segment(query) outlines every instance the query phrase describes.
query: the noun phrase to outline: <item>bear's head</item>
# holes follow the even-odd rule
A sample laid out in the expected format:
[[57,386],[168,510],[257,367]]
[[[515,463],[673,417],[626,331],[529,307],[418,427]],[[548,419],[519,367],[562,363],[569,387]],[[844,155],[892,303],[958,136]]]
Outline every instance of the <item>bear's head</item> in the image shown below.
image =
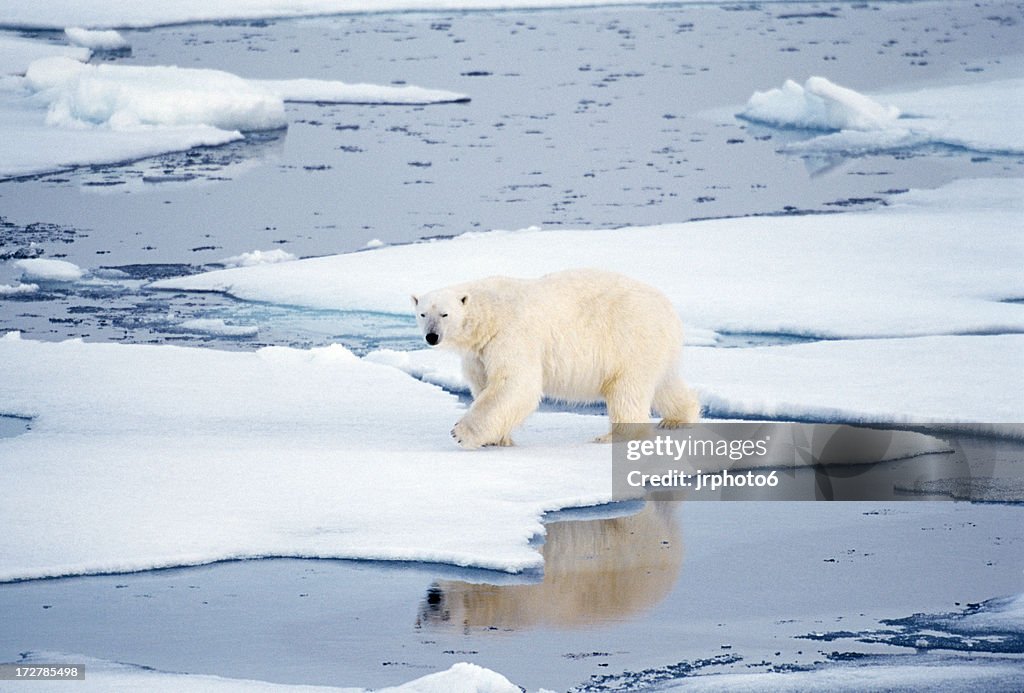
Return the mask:
[[411,296],[416,316],[417,323],[421,330],[428,345],[437,346],[446,340],[451,341],[461,333],[465,316],[465,309],[468,298],[466,294],[457,292],[451,289],[439,289],[419,297]]

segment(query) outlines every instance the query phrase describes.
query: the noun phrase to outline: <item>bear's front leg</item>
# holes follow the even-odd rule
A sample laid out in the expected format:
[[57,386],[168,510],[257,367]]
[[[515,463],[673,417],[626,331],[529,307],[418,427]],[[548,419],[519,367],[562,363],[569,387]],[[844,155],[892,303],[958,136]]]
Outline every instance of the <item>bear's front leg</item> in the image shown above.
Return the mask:
[[468,449],[475,449],[486,446],[497,446],[504,447],[513,446],[514,443],[510,435],[505,435],[496,440],[488,441],[483,437],[472,431],[464,419],[457,422],[451,431],[451,435],[461,447]]
[[492,365],[486,371],[486,384],[476,397],[467,413],[451,430],[452,437],[463,447],[473,449],[488,445],[505,446],[512,445],[511,431],[538,407],[542,394],[539,361],[534,367],[528,359],[518,358],[507,361],[518,365],[515,369]]

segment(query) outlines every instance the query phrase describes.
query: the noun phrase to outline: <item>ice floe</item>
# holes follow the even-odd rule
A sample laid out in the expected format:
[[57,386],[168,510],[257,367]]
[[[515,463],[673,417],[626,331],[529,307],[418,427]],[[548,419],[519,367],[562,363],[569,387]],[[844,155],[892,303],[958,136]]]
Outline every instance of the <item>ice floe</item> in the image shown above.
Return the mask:
[[[152,693],[176,693],[187,690],[214,693],[250,693],[254,691],[270,693],[367,693],[364,688],[284,684],[207,675],[166,672],[149,667],[110,661],[79,655],[42,651],[25,653],[16,664],[27,667],[51,665],[66,666],[83,666],[85,677],[70,684],[77,691],[84,693],[107,693],[111,691],[146,691]],[[446,670],[426,675],[398,686],[375,689],[377,693],[518,693],[522,690],[502,675],[471,663],[463,662],[452,665]],[[34,680],[25,684],[26,690],[41,691],[63,691],[69,686],[67,681]],[[21,689],[13,683],[6,682],[15,690]]]
[[33,418],[30,431],[0,441],[0,473],[5,481],[5,501],[0,508],[0,581],[70,574],[120,572],[262,556],[344,557],[445,562],[517,572],[541,567],[541,557],[528,542],[543,531],[541,514],[558,508],[607,502],[611,496],[610,448],[588,442],[607,428],[604,417],[554,413],[538,414],[521,437],[522,447],[503,450],[501,464],[493,463],[491,449],[476,454],[458,449],[447,434],[464,409],[456,397],[392,368],[362,360],[340,346],[308,350],[273,347],[247,353],[169,346],[30,342],[13,334],[0,340],[0,413]]
[[[116,163],[202,146],[217,146],[243,138],[243,132],[278,129],[288,126],[284,103],[292,100],[340,103],[417,104],[461,102],[469,99],[463,94],[414,86],[386,86],[323,80],[249,80],[221,70],[184,68],[176,66],[143,66],[108,63],[95,65],[79,62],[89,56],[87,48],[68,49],[55,56],[55,49],[44,43],[40,55],[50,55],[29,61],[25,55],[35,55],[32,42],[3,39],[0,46],[0,65],[26,76],[0,79],[0,128],[6,133],[0,144],[0,178],[25,176],[90,164]],[[68,50],[86,51],[84,55],[66,55]]]
[[63,57],[80,61],[87,61],[92,53],[88,48],[73,46],[67,46],[12,36],[0,33],[0,76],[7,75],[23,75],[33,61],[49,57]]
[[251,268],[231,269],[156,282],[155,288],[223,292],[242,299],[324,309],[378,311],[408,314],[410,293],[495,274],[534,276],[571,267],[588,266],[618,271],[659,287],[673,302],[688,327],[725,333],[789,334],[823,338],[870,338],[954,334],[995,334],[1024,332],[1024,310],[1014,300],[1024,296],[1024,241],[1018,231],[1024,196],[1024,181],[1010,180],[961,181],[936,191],[913,192],[897,198],[892,206],[872,211],[813,216],[724,219],[651,227],[602,230],[468,233],[456,238]]
[[1016,125],[1024,106],[1024,78],[1003,79],[869,96],[835,84],[822,77],[810,77],[803,86],[789,79],[781,88],[753,94],[739,116],[748,120],[777,127],[826,131],[808,139],[783,145],[784,151],[812,154],[826,153],[865,154],[927,146],[942,146],[995,154],[1019,154],[1024,152],[1024,135]]
[[400,86],[365,84],[349,84],[337,81],[309,79],[293,79],[291,80],[252,80],[286,101],[295,102],[312,102],[366,104],[421,105],[440,103],[459,103],[469,101],[469,96],[449,91],[429,89],[410,85]]
[[19,259],[13,265],[22,271],[22,278],[26,280],[61,282],[74,282],[85,276],[85,271],[73,263],[62,260],[39,258]]

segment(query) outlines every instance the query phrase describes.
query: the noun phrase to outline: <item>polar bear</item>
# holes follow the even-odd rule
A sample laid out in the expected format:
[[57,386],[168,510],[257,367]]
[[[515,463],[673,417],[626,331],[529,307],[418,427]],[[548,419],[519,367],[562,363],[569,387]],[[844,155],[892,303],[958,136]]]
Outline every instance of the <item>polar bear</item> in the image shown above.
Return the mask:
[[661,427],[672,428],[694,423],[699,419],[699,401],[677,374],[683,327],[669,299],[656,289],[616,273],[591,269],[575,269],[549,274],[536,279],[492,277],[439,289],[412,299],[418,323],[429,346],[450,348],[461,354],[463,371],[474,401],[465,415],[450,432],[462,447],[471,449],[489,445],[512,445],[511,432],[535,410],[543,397],[575,403],[606,401],[611,431],[597,439],[609,443],[615,433],[628,435],[639,425],[647,428],[652,407],[662,416]]

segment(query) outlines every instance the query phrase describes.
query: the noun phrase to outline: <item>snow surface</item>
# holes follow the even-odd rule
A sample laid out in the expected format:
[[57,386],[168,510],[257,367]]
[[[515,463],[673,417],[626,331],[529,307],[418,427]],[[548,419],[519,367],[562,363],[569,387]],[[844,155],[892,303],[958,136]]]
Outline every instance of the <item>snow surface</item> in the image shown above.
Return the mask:
[[23,279],[41,281],[72,282],[79,280],[85,275],[84,271],[73,263],[61,260],[38,258],[17,260],[13,265],[21,270]]
[[91,52],[88,48],[67,46],[27,39],[0,33],[0,75],[23,75],[33,61],[44,58],[59,56],[81,61],[85,61],[90,58]]
[[105,51],[123,50],[130,47],[128,42],[117,30],[92,30],[79,27],[70,27],[65,29],[65,34],[72,45],[81,46],[92,50]]
[[[68,26],[109,27],[146,27],[169,24],[230,19],[257,19],[349,13],[450,10],[566,8],[611,5],[649,4],[649,0],[220,0],[216,3],[199,0],[177,0],[172,3],[161,0],[136,0],[132,2],[112,3],[107,0],[47,0],[46,4],[34,0],[5,0],[0,26],[27,28],[62,28]],[[674,0],[676,4],[715,4],[704,0]],[[718,4],[735,4],[730,0],[724,0]],[[767,2],[784,2],[793,0],[767,0]]]
[[784,146],[782,150],[794,152],[862,154],[927,146],[943,146],[996,154],[1019,154],[1024,152],[1024,134],[1018,125],[1019,115],[1024,109],[1024,78],[1006,79],[880,95],[877,99],[834,84],[821,77],[810,77],[803,86],[789,79],[781,88],[753,94],[739,117],[777,127],[828,131],[809,139]]
[[414,86],[383,86],[320,80],[253,80],[219,70],[183,68],[175,66],[141,66],[106,63],[96,65],[77,62],[89,54],[51,55],[55,49],[44,43],[46,57],[28,60],[37,50],[30,41],[0,41],[0,64],[10,71],[25,72],[25,77],[0,78],[0,128],[6,135],[0,142],[0,178],[25,176],[90,164],[116,163],[201,146],[216,146],[243,138],[242,132],[286,128],[285,100],[347,103],[424,104],[468,101],[466,95]]
[[[365,693],[364,688],[281,684],[251,680],[226,678],[217,676],[173,673],[135,665],[108,661],[85,656],[50,652],[29,652],[17,664],[26,666],[55,664],[84,665],[86,678],[72,682],[37,680],[22,683],[4,682],[4,690],[65,691],[70,687],[82,693],[97,693],[146,691],[150,693],[177,693],[181,691],[202,691],[212,693],[247,693],[251,691],[274,693]],[[520,688],[498,673],[470,663],[463,662],[452,665],[449,669],[424,676],[395,687],[376,689],[376,693],[520,693]]]
[[871,211],[796,217],[755,217],[606,230],[467,233],[455,238],[251,268],[231,269],[155,282],[154,288],[224,292],[242,299],[323,309],[364,310],[409,314],[408,294],[496,274],[533,276],[580,265],[619,271],[660,288],[671,299],[688,327],[720,332],[797,335],[830,338],[866,338],[961,334],[998,334],[1024,331],[1024,306],[1009,301],[1024,296],[1024,240],[1019,231],[1024,202],[1024,180],[961,181],[935,191],[914,192],[898,197],[893,206]]

